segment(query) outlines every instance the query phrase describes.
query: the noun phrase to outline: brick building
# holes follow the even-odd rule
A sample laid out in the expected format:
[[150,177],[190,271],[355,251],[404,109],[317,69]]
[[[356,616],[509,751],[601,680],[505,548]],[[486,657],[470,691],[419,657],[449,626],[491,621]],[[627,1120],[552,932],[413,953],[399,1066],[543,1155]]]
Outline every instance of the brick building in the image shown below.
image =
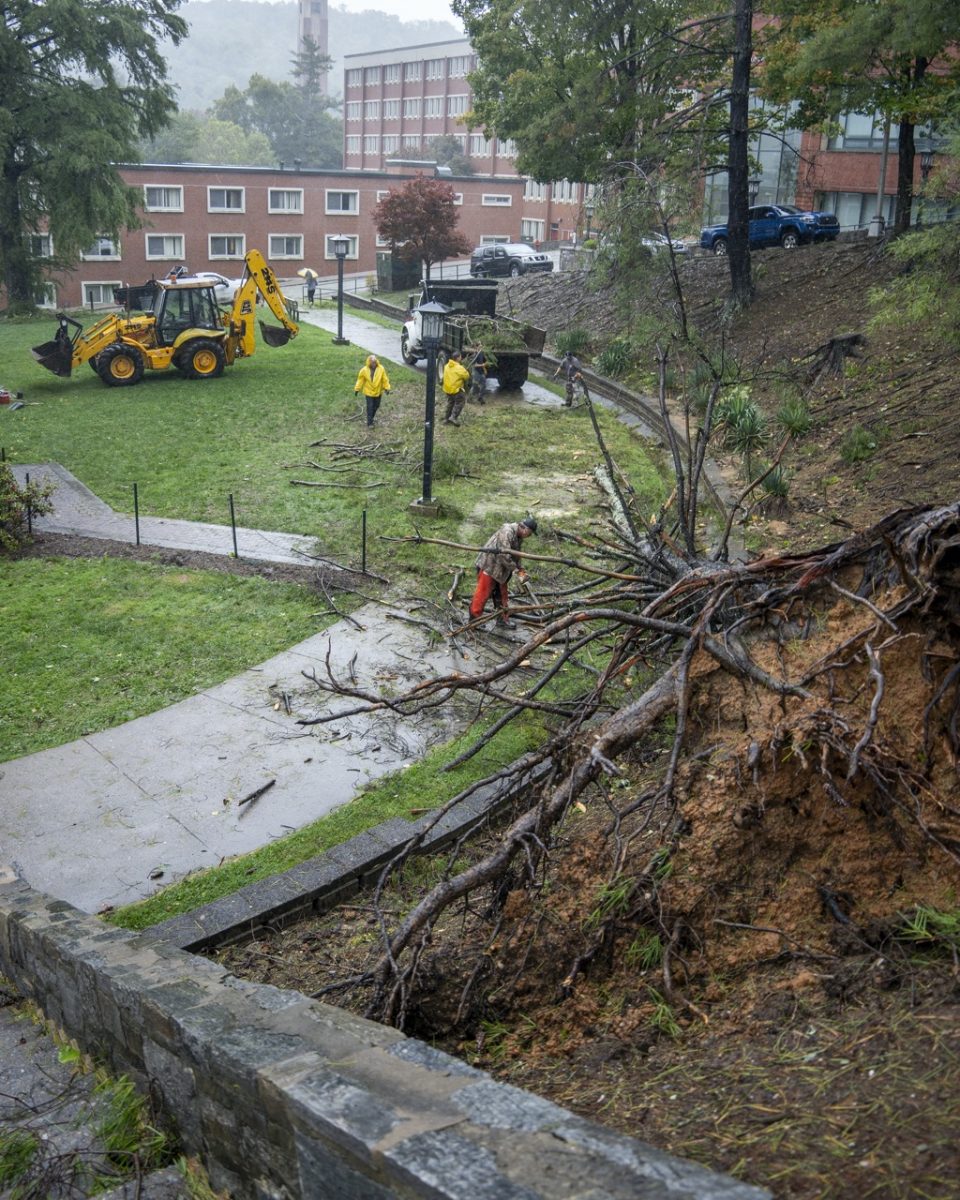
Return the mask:
[[[247,249],[260,249],[280,279],[294,279],[299,269],[310,266],[322,276],[337,274],[331,238],[343,235],[349,239],[346,273],[375,273],[377,248],[382,250],[373,221],[373,209],[392,187],[425,171],[434,174],[434,163],[393,163],[388,170],[364,172],[252,167],[145,164],[121,167],[123,179],[142,194],[142,229],[125,232],[119,242],[100,237],[71,272],[59,276],[49,286],[43,302],[47,307],[77,307],[112,303],[112,287],[122,283],[141,283],[182,263],[192,271],[215,271],[232,278],[240,274]],[[478,176],[451,180],[460,210],[459,227],[475,245],[486,239],[519,240],[520,210],[525,182],[518,177]],[[51,251],[46,234],[36,240],[40,256]]]

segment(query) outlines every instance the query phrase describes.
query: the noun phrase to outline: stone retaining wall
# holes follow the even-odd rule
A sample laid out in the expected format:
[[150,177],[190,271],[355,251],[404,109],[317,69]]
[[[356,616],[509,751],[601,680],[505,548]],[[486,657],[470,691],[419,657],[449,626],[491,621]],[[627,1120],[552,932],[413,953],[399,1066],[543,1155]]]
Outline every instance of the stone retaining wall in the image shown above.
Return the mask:
[[31,889],[8,870],[0,874],[0,971],[84,1049],[151,1090],[177,1126],[186,1152],[200,1155],[216,1189],[228,1189],[236,1200],[565,1200],[769,1200],[769,1193],[677,1159],[580,1118],[534,1095],[494,1082],[485,1074],[402,1034],[294,993],[241,981],[210,961],[194,957],[148,935],[117,930]]

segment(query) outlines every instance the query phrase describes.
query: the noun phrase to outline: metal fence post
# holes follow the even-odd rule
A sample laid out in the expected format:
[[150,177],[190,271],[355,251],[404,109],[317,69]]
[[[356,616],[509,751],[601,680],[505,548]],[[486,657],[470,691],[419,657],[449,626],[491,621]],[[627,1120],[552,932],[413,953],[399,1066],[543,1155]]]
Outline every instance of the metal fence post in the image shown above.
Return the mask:
[[234,501],[234,497],[232,493],[229,494],[229,504],[231,524],[233,544],[233,549],[234,557],[239,559],[236,528]]

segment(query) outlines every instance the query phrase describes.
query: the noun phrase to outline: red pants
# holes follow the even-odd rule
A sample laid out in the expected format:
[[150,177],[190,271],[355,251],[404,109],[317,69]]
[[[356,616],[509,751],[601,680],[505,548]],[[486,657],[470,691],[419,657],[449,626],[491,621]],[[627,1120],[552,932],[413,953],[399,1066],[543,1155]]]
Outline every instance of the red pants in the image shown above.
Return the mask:
[[481,616],[488,600],[495,588],[499,589],[500,606],[505,610],[508,605],[508,591],[506,582],[501,583],[493,579],[491,575],[479,570],[476,589],[468,610],[472,619],[476,619]]

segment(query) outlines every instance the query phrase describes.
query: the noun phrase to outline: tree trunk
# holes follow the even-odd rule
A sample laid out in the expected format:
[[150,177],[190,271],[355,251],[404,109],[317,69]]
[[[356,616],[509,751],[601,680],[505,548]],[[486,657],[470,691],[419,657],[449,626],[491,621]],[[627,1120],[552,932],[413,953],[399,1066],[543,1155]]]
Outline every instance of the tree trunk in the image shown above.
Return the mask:
[[[894,235],[898,236],[908,231],[911,223],[914,188],[914,176],[916,149],[915,144],[915,126],[912,120],[902,119],[899,125],[898,158],[898,171],[894,226]],[[928,63],[927,58],[917,57],[906,72],[910,77],[910,91],[916,91],[921,87]]]
[[728,217],[728,250],[732,299],[735,305],[742,306],[751,303],[753,292],[749,238],[748,152],[749,138],[749,95],[752,51],[752,28],[753,0],[734,0],[734,43],[730,100],[730,127],[728,153],[729,212]]

